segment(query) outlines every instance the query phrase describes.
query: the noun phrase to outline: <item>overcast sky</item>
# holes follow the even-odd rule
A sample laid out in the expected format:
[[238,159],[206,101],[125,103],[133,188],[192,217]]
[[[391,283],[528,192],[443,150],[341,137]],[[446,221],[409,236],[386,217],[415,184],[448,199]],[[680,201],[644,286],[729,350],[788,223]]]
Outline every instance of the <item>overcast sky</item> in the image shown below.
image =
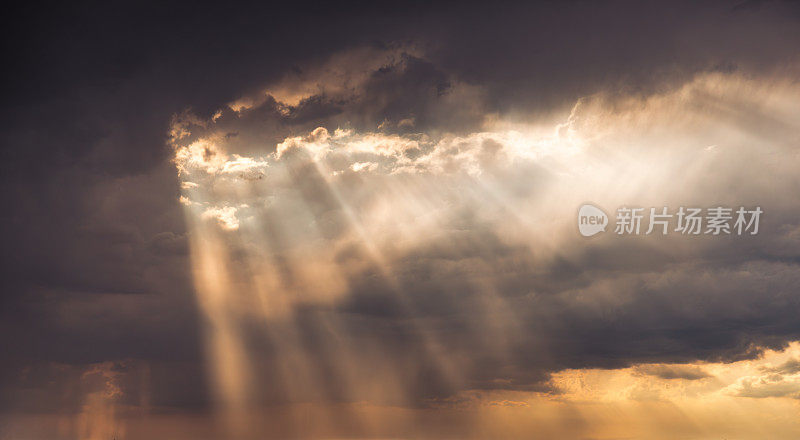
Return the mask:
[[[800,299],[800,84],[800,3],[750,0],[694,2],[374,3],[269,5],[92,2],[79,5],[14,5],[3,15],[4,69],[2,112],[2,293],[0,301],[0,438],[368,438],[674,438],[725,433],[730,438],[797,438],[799,381]],[[620,206],[763,208],[759,235],[619,237],[612,230],[591,239],[577,234],[575,213],[587,201],[613,215]],[[593,381],[624,390],[624,402],[651,402],[649,411],[624,407],[633,431],[608,427],[608,417],[582,405],[606,401],[612,393],[575,386]],[[695,399],[711,395],[722,412],[739,407],[750,424],[730,432]],[[542,419],[491,411],[516,411],[525,406]],[[780,419],[764,430],[766,413]],[[678,416],[652,402],[668,402]]]

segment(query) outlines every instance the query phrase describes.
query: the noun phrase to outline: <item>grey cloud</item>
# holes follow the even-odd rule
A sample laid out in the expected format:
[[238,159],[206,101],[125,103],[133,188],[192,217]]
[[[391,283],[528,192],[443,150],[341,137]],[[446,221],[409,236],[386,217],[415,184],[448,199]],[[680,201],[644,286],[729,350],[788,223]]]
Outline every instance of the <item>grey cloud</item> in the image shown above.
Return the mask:
[[645,365],[637,368],[638,371],[644,374],[658,377],[664,379],[672,379],[697,380],[707,378],[712,376],[701,368],[692,366],[654,365]]
[[765,371],[769,372],[789,375],[794,374],[800,372],[800,359],[789,359],[784,363],[780,365],[773,367],[769,368],[765,368]]

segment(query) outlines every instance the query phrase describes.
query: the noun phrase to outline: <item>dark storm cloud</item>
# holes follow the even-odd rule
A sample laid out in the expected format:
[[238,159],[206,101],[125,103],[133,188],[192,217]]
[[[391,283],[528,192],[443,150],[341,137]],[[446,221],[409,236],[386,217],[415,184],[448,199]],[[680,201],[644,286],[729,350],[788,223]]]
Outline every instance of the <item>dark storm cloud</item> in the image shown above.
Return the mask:
[[443,68],[460,73],[464,80],[479,83],[489,88],[495,106],[507,110],[538,108],[571,104],[578,98],[607,88],[622,93],[647,94],[686,80],[699,71],[718,70],[760,70],[796,58],[797,52],[790,42],[800,38],[797,27],[798,9],[795,2],[764,2],[759,9],[738,10],[735,3],[717,2],[696,3],[672,2],[561,2],[529,8],[523,6],[498,4],[496,8],[488,8],[479,19],[459,22],[437,34],[443,42],[438,58]]
[[[296,69],[297,65],[320,63],[335,52],[359,46],[385,47],[397,41],[417,41],[427,47],[425,58],[412,55],[370,73],[357,101],[322,94],[306,98],[282,116],[274,101],[251,112],[277,129],[259,140],[271,147],[288,135],[327,124],[373,127],[387,121],[386,132],[397,133],[467,129],[481,112],[548,110],[604,89],[645,94],[675,84],[701,70],[767,70],[798,55],[797,4],[770,1],[757,8],[737,7],[736,3],[568,3],[456,5],[403,4],[383,10],[381,5],[301,5],[294,9],[225,5],[92,3],[65,6],[19,6],[5,15],[4,37],[7,65],[2,112],[2,278],[0,347],[4,353],[0,375],[5,396],[18,396],[21,389],[36,390],[36,398],[3,399],[3,405],[33,410],[63,389],[47,383],[75,378],[96,363],[135,359],[150,363],[154,404],[190,407],[202,402],[201,345],[186,252],[186,231],[177,198],[179,190],[166,141],[171,117],[189,107],[204,116]],[[712,265],[701,282],[679,274],[664,286],[642,289],[636,280],[619,280],[601,288],[631,291],[633,305],[624,311],[607,304],[576,306],[559,293],[623,269],[638,272],[678,259],[674,256],[629,257],[640,250],[603,249],[553,263],[541,274],[519,269],[536,260],[527,250],[505,247],[491,232],[478,229],[473,236],[453,232],[447,239],[461,244],[451,256],[433,247],[399,262],[414,313],[433,316],[457,312],[450,325],[451,343],[476,350],[470,380],[488,387],[501,363],[470,343],[477,336],[463,331],[477,305],[469,303],[471,288],[458,274],[486,271],[498,277],[504,294],[512,298],[536,289],[541,311],[525,317],[534,339],[508,342],[520,352],[507,375],[527,386],[541,382],[550,368],[626,365],[635,361],[683,361],[695,359],[737,359],[797,337],[796,252],[758,247],[761,258],[775,260],[774,267],[739,261],[776,274],[765,284],[732,283],[725,265]],[[383,317],[399,314],[394,293],[359,276],[343,309],[357,315]],[[418,387],[438,396],[450,393],[433,367],[420,355]],[[448,101],[459,84],[485,89],[478,110],[460,106],[469,99]],[[413,333],[402,328],[384,338],[399,354],[418,350]],[[438,263],[462,260],[465,265],[442,279],[430,273]],[[234,127],[229,132],[244,144],[255,138]],[[317,350],[312,320],[308,320],[307,344]],[[356,320],[350,324],[355,331],[373,332],[375,328]],[[616,267],[593,267],[594,261],[616,262]],[[72,365],[65,374],[51,369],[61,363]],[[333,212],[331,236],[339,234]],[[551,347],[549,358],[535,355]]]
[[[300,16],[300,10],[282,10],[266,6],[251,8],[188,5],[140,5],[95,2],[71,6],[17,6],[4,15],[8,65],[4,91],[2,147],[3,240],[2,348],[3,389],[13,395],[21,368],[42,368],[52,361],[84,364],[135,357],[153,361],[157,367],[176,357],[200,363],[199,331],[182,238],[185,234],[176,178],[165,142],[171,116],[189,106],[200,112],[213,110],[236,95],[282,72],[300,59],[317,56],[370,35],[359,36],[355,28],[350,35],[338,34],[321,39],[288,42],[282,36],[300,21],[320,27],[317,32],[330,34],[331,23],[321,17]],[[180,393],[193,396],[192,390],[204,387],[201,375],[193,375],[198,382],[187,385]],[[185,403],[182,396],[165,400]]]

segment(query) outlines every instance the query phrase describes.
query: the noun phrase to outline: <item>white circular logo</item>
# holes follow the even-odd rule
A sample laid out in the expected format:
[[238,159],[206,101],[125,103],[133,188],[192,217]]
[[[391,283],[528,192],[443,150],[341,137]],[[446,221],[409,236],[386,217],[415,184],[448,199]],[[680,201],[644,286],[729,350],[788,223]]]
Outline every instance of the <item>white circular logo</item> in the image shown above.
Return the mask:
[[591,204],[583,204],[578,211],[578,229],[582,236],[589,237],[605,230],[608,224],[608,216],[599,208]]

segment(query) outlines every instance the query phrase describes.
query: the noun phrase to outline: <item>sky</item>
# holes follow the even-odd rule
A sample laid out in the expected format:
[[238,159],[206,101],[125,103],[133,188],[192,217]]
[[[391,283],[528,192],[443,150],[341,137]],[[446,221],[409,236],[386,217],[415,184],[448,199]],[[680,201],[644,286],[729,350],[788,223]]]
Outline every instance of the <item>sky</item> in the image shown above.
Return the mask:
[[[0,301],[0,439],[576,439],[795,439],[800,437],[800,122],[800,5],[795,1],[461,3],[238,4],[89,2],[69,5],[16,4],[5,13],[0,188],[3,286]],[[705,223],[697,235],[678,231],[678,210],[731,208],[730,231],[714,234]],[[605,229],[590,237],[581,235],[579,208],[587,203],[607,216]],[[642,207],[642,230],[635,235],[617,227],[622,212]],[[758,223],[734,227],[738,209],[761,212]],[[649,230],[647,220],[667,209],[669,228]]]

